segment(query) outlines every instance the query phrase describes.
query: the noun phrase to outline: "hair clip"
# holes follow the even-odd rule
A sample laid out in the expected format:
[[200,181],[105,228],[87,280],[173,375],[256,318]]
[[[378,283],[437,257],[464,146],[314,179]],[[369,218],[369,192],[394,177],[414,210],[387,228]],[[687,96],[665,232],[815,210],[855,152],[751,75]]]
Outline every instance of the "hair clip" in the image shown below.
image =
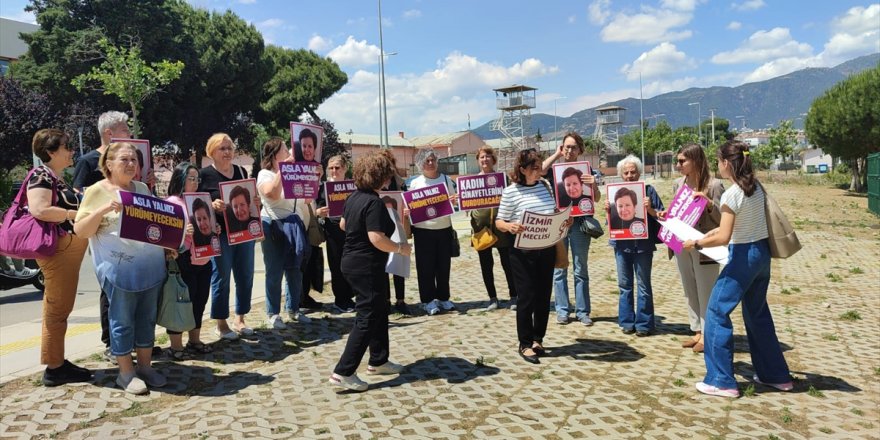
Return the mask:
[[744,150],[742,154],[745,156],[747,156],[751,153],[747,150]]

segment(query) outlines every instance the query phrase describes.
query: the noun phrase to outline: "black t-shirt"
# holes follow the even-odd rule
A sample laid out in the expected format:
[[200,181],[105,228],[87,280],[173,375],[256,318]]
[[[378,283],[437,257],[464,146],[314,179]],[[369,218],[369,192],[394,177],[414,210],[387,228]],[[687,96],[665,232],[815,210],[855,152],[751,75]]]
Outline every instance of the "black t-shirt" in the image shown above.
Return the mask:
[[[71,210],[77,210],[79,205],[79,200],[76,194],[70,186],[62,179],[55,178],[50,170],[45,166],[40,166],[34,172],[27,183],[27,189],[38,188],[51,190],[55,192],[54,196],[55,200],[54,206]],[[58,224],[65,232],[73,233],[73,226],[72,222],[66,220]]]
[[73,177],[73,187],[79,190],[92,185],[105,178],[99,169],[98,164],[101,153],[96,150],[92,150],[79,158],[76,164]]
[[388,213],[387,209],[375,191],[369,191],[357,190],[348,197],[344,206],[343,217],[346,223],[346,234],[341,265],[342,271],[348,273],[367,274],[384,273],[388,254],[376,248],[369,240],[368,231],[380,232],[391,238],[395,229],[395,225]]
[[[240,180],[248,178],[248,174],[244,168],[237,165],[233,165],[233,174],[231,178],[228,178],[222,174],[212,165],[200,169],[199,176],[201,180],[197,192],[206,192],[210,194],[210,200],[222,199],[219,183],[230,181]],[[220,211],[215,212],[217,221],[219,225],[224,225],[224,217]]]

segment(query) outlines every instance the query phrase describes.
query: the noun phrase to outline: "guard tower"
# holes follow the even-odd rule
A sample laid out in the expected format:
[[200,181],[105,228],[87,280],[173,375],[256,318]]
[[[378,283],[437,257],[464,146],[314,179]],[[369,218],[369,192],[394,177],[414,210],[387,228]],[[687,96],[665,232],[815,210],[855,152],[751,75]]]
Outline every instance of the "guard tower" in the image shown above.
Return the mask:
[[499,118],[493,122],[492,129],[501,132],[507,141],[508,147],[499,152],[499,171],[509,170],[512,165],[512,159],[517,151],[525,147],[526,143],[525,136],[525,128],[530,127],[531,111],[536,105],[535,93],[537,89],[529,86],[521,85],[512,85],[512,86],[494,89],[496,96],[496,107],[500,112]]
[[593,137],[601,142],[599,156],[600,166],[607,167],[607,153],[616,154],[620,152],[620,145],[619,141],[620,131],[622,124],[625,119],[625,108],[618,106],[608,106],[596,109],[597,116],[596,127]]

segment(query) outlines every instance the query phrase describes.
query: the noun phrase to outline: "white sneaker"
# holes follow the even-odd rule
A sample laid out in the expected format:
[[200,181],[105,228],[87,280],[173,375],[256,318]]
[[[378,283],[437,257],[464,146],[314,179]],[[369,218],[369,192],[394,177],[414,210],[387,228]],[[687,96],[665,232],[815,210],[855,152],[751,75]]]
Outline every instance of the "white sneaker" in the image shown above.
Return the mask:
[[387,375],[398,374],[402,372],[405,367],[401,365],[389,361],[379,366],[368,366],[367,370],[368,374],[373,375]]
[[283,320],[281,316],[277,314],[271,315],[268,321],[272,328],[278,330],[284,329],[287,328],[287,327]]
[[431,301],[431,302],[424,304],[424,308],[427,314],[430,315],[437,315],[440,311],[439,304],[440,303],[436,300]]
[[455,309],[455,307],[454,303],[448,300],[444,301],[439,301],[439,304],[441,308],[445,311],[450,311]]
[[731,398],[739,398],[739,392],[737,388],[719,388],[715,386],[710,385],[703,382],[697,382],[696,385],[696,389],[700,392],[704,394],[722,397]]
[[146,394],[149,391],[145,382],[139,378],[133,372],[130,376],[125,376],[121,373],[117,376],[116,383],[127,393],[138,395]]
[[301,312],[296,312],[292,314],[290,314],[290,319],[293,321],[300,323],[307,324],[312,322],[311,318],[310,318]]
[[353,374],[350,376],[344,376],[332,373],[328,381],[330,384],[355,391],[366,391],[368,388],[368,384],[360,379],[357,374]]
[[238,333],[235,332],[231,330],[227,331],[229,332],[222,333],[219,329],[215,329],[215,333],[220,339],[229,341],[233,341],[238,339],[239,337]]

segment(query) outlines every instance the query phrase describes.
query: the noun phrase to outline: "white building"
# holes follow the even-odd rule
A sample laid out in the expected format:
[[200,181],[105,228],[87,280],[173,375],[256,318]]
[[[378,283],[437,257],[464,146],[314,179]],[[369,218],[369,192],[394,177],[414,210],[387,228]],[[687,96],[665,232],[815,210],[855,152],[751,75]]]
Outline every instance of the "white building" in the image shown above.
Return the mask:
[[10,64],[27,52],[28,48],[26,44],[19,37],[19,33],[27,33],[34,32],[39,29],[39,25],[16,21],[0,17],[0,75],[5,75],[9,68]]

